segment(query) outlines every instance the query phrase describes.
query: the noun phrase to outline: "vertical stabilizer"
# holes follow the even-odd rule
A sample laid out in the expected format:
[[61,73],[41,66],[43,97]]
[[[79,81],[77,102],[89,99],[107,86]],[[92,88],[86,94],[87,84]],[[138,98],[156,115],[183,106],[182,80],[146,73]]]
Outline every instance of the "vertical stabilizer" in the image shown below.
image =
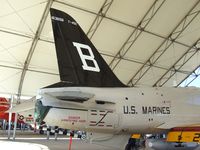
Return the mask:
[[[121,83],[112,71],[94,46],[83,31],[76,21],[72,17],[65,13],[61,11],[54,9],[50,9],[53,29],[55,43],[58,63],[59,67],[60,78],[62,82],[62,84],[55,84],[55,86],[69,86],[69,84],[74,86],[100,87],[124,87],[125,85]],[[69,83],[65,85],[64,83]]]

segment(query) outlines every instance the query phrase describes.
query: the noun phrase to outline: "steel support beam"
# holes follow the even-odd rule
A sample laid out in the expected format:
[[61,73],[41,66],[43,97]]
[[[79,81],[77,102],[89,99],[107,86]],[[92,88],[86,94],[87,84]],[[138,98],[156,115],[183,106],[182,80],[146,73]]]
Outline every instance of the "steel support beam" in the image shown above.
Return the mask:
[[149,70],[152,66],[152,65],[156,63],[159,59],[167,50],[181,34],[189,25],[198,15],[200,13],[194,9],[198,9],[200,1],[198,0],[193,6],[187,13],[184,17],[172,31],[168,36],[168,38],[162,42],[159,46],[154,52],[147,60],[143,66],[138,70],[136,74],[134,74],[127,84],[131,86],[135,86],[140,80]]
[[112,69],[113,71],[122,59],[117,59],[119,58],[123,58],[130,49],[132,46],[142,33],[146,27],[150,22],[155,15],[161,7],[164,4],[165,0],[155,0],[154,2],[142,18],[140,22],[138,24],[136,28],[134,28],[134,29],[125,42],[119,50],[109,65]]
[[[107,16],[106,15],[103,17],[114,22],[127,26],[131,28],[138,29],[136,30],[141,30],[146,33],[156,36],[165,40],[169,39],[167,40],[171,40],[166,37],[164,37],[158,34],[148,31],[147,30],[138,28],[135,26],[121,21]],[[68,3],[57,0],[55,0],[53,1],[67,6],[70,7],[86,12],[94,15],[98,15],[98,13],[82,8],[74,5],[68,4]],[[173,40],[173,42],[181,45],[186,47],[190,47],[190,46],[184,43],[178,42],[180,41]]]
[[[59,75],[58,73],[54,73],[42,71],[30,69],[27,69],[27,71],[35,72],[44,74],[53,75]],[[126,58],[122,58],[120,59],[126,60],[126,61],[135,63],[143,65],[145,63],[143,62],[131,59]],[[23,70],[23,68],[18,67],[14,66],[2,65],[0,65],[0,67],[14,69],[19,70]],[[165,70],[167,70],[169,69],[161,66],[159,66],[155,64],[154,65],[153,67]],[[108,54],[104,53],[100,53],[101,55],[114,58],[116,56]],[[184,73],[184,71],[180,70],[177,72]],[[187,74],[186,72],[185,74]]]
[[[10,30],[5,29],[4,31],[4,29],[0,29],[0,33],[1,32],[9,34],[23,37],[28,38],[34,39],[34,36],[24,33],[22,33]],[[132,25],[130,25],[126,23],[120,22],[122,21],[117,20],[104,16],[104,18],[111,20],[118,23],[122,24],[126,26],[128,26],[135,29],[136,27]],[[143,32],[150,34],[163,39],[167,39],[167,38],[152,32],[145,30]],[[191,47],[190,46],[184,43],[182,43],[180,42],[175,40],[174,43],[187,47]],[[53,43],[53,40],[48,40],[40,38],[38,39],[44,42]],[[94,13],[94,14],[98,15],[95,13]],[[139,28],[138,30],[140,30]]]
[[96,31],[103,19],[109,9],[113,2],[113,0],[105,0],[98,13],[95,19],[92,24],[87,33],[87,35],[89,38],[90,39],[92,38]]
[[[35,72],[40,73],[52,75],[60,75],[58,73],[54,73],[42,71],[30,69],[27,69],[27,71]],[[0,65],[0,67],[13,69],[20,70],[24,71],[23,70],[23,68],[12,66],[4,65]]]
[[[23,33],[15,32],[16,31],[6,30],[0,29],[0,32],[2,32],[18,36],[34,39],[35,38],[31,35]],[[66,5],[73,8],[82,10],[83,11],[96,15],[98,15],[98,13],[93,12],[79,7],[69,4],[62,2],[58,1],[60,0],[54,0],[58,3],[62,3],[60,4]],[[141,29],[134,26],[120,21],[106,16],[105,15],[103,16],[100,15],[100,16],[115,22],[122,24],[126,26],[128,26],[135,29],[140,30],[141,30]],[[143,32],[156,36],[163,39],[167,40],[168,38],[162,36],[158,34],[145,30]],[[184,46],[189,48],[190,46],[184,43],[179,42],[179,41],[174,40],[174,43]],[[39,38],[39,40],[43,41],[44,42],[53,43],[53,41],[48,40]]]
[[17,31],[10,31],[5,29],[4,31],[4,29],[0,29],[0,33],[1,32],[8,34],[14,35],[27,38],[31,38],[32,40],[33,36],[28,34],[16,32]]
[[47,3],[41,19],[35,35],[30,49],[26,59],[24,63],[24,65],[21,76],[18,89],[18,101],[17,99],[18,103],[21,95],[22,89],[22,88],[25,76],[31,60],[33,53],[37,44],[41,33],[43,28],[49,12],[51,5],[52,7],[53,1],[54,0],[48,0],[48,2]]
[[163,86],[170,78],[176,74],[176,72],[180,70],[198,51],[199,53],[200,47],[200,37],[198,40],[194,42],[192,46],[175,62],[169,69],[170,70],[168,70],[157,80],[153,86]]
[[[0,29],[0,33],[1,32],[9,34],[18,36],[27,38],[34,39],[34,36],[24,33],[17,32],[9,30],[6,30]],[[149,31],[144,30],[143,32],[150,34],[163,39],[167,39],[167,38],[162,36],[155,33],[153,33]],[[184,43],[182,43],[178,41],[174,41],[174,43],[184,46],[189,48],[190,46]],[[45,42],[50,43],[54,43],[53,40],[48,40],[40,38],[39,39],[39,40]],[[125,25],[133,28],[137,28],[136,27],[126,24]],[[106,16],[103,18],[107,18]]]
[[[141,64],[142,64],[143,66],[144,62],[136,61],[138,60],[129,59],[125,57],[121,58],[117,56],[104,53],[99,53],[104,56],[113,57],[113,58],[116,57],[116,59],[120,59],[136,63]],[[18,33],[10,31],[4,30],[0,30],[0,32],[4,32],[10,34],[19,36],[27,38],[33,39],[34,37],[21,33]],[[40,73],[49,74],[58,75],[58,74],[47,72],[40,71],[28,69],[28,71],[38,72]],[[0,67],[4,67],[8,68],[17,69],[23,70],[23,68],[17,67],[12,66],[0,65]],[[55,43],[53,41],[39,38],[39,41],[41,41],[53,44]],[[153,65],[154,67],[166,70],[168,69],[157,65]],[[179,43],[179,44],[189,48],[191,47],[187,45],[182,44],[184,43]],[[160,37],[164,39],[166,38],[162,37]],[[157,35],[158,37],[160,36],[158,35]]]
[[[34,39],[34,36],[24,33],[21,33],[13,31],[0,29],[0,33],[1,32],[9,34],[18,36],[31,39]],[[54,43],[52,39],[52,41],[50,40],[48,40],[40,38],[39,39],[39,40],[45,42],[50,43]]]
[[[190,85],[188,84],[190,84],[200,76],[200,73],[196,73],[199,72],[200,70],[199,71],[200,66],[200,65],[198,66],[187,76],[179,83],[175,86],[178,87],[179,86],[184,82],[185,82],[184,86],[186,87]],[[198,71],[197,70],[198,68]]]

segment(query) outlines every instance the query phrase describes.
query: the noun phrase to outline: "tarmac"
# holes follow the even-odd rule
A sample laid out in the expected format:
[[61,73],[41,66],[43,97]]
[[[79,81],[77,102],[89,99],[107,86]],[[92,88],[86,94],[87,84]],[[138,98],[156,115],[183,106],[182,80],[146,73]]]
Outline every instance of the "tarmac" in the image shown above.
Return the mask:
[[[21,146],[20,150],[56,150],[69,150],[69,140],[70,139],[66,138],[59,139],[55,141],[55,140],[51,138],[48,140],[44,138],[31,138],[25,137],[27,138],[16,138],[16,140],[12,141],[13,140],[1,139],[0,141],[1,149],[2,147],[2,141],[5,142],[9,143],[8,144],[5,148],[8,150],[13,150],[13,142],[14,144],[18,143],[22,143]],[[71,150],[114,150],[112,149],[111,149],[101,146],[88,143],[85,142],[79,139],[73,139],[72,143]],[[39,149],[33,149],[32,146],[37,146],[33,144],[38,144],[38,148]],[[28,143],[30,147],[28,148],[27,149],[27,143]],[[26,147],[25,149],[22,148]],[[16,149],[18,149],[17,147]]]
[[[0,141],[1,149],[4,145],[6,150],[13,150],[13,148],[14,146],[15,148],[14,149],[18,149],[17,146],[19,145],[20,147],[19,149],[22,150],[65,150],[69,150],[69,137],[65,135],[58,135],[58,139],[56,141],[54,135],[50,136],[50,137],[47,141],[47,139],[46,135],[41,135],[37,133],[16,131],[18,132],[16,134],[15,140],[13,140],[12,133],[10,138],[8,141],[8,135],[6,131],[0,131]],[[105,147],[99,145],[95,145],[90,143],[88,143],[82,140],[77,138],[73,138],[72,141],[71,150],[113,150],[113,149]],[[27,145],[29,145],[29,148],[27,148]]]
[[[46,135],[41,135],[37,133],[33,133],[33,131],[27,132],[28,131],[25,132],[17,131],[16,135],[15,140],[13,140],[12,133],[10,138],[8,141],[8,133],[5,131],[0,130],[0,145],[1,149],[11,150],[15,149],[26,150],[69,150],[69,148],[70,138],[66,135],[58,135],[58,139],[56,141],[54,135],[51,135],[49,139],[48,140]],[[72,141],[71,150],[114,150],[113,148],[109,148],[94,144],[89,143],[76,137],[72,139]],[[180,150],[189,150],[186,148],[187,149],[181,148],[171,148],[169,144],[170,149],[167,149],[168,150],[175,150],[173,149]],[[139,150],[154,150],[150,148],[139,148],[141,149],[136,149]],[[161,145],[164,145],[161,143],[153,143],[156,144],[157,144],[158,148],[159,146],[162,147]],[[200,150],[199,146],[198,148],[192,149],[193,150]],[[158,150],[163,150],[159,148]],[[162,149],[165,150],[166,150],[166,149]]]
[[[36,150],[69,150],[69,140],[67,139],[59,139],[56,141],[52,139],[48,140],[44,139],[17,139],[14,141],[3,140],[5,143],[5,141],[8,142],[8,146],[5,148],[8,150],[13,150],[13,143],[22,143],[21,146],[20,150],[27,150],[33,149],[32,146],[36,146],[38,145],[39,148]],[[112,150],[114,149],[110,149],[100,146],[87,143],[84,142],[76,139],[74,139],[71,148],[71,150]],[[26,147],[27,143],[28,143],[30,147],[28,148]],[[2,141],[0,141],[1,149],[2,147]],[[23,149],[25,145],[25,147],[27,148]],[[33,145],[36,144],[38,144],[37,145]],[[11,145],[11,149],[10,147]],[[17,147],[16,149],[18,149]]]

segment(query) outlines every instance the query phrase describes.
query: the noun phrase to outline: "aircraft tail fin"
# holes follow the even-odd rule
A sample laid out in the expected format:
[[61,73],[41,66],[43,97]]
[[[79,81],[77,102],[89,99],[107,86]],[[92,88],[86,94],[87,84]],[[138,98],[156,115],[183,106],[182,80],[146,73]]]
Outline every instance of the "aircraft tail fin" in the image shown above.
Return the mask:
[[102,57],[81,28],[78,24],[72,17],[65,13],[61,11],[54,9],[50,9],[52,24],[56,49],[58,63],[61,82],[56,84],[52,85],[53,87],[73,86],[99,87],[125,87],[112,71]]

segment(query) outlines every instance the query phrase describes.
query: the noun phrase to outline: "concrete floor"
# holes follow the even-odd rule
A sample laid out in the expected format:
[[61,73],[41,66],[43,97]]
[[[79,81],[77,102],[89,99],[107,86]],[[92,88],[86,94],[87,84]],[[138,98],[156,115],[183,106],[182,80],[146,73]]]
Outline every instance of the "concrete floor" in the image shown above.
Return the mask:
[[[69,137],[63,135],[59,135],[58,138],[58,140],[55,140],[54,136],[50,136],[50,138],[51,139],[47,140],[46,135],[35,134],[31,131],[32,132],[25,132],[17,131],[15,140],[13,140],[12,136],[12,132],[10,140],[8,140],[7,132],[0,130],[0,141],[6,141],[19,142],[32,143],[41,144],[46,146],[51,150],[68,150],[69,144]],[[91,144],[76,138],[73,138],[71,150],[114,150],[102,146]]]
[[[48,140],[44,139],[45,140],[33,140],[27,141],[26,139],[26,142],[33,143],[41,144],[46,146],[51,150],[68,150],[69,144],[69,140],[67,139],[60,139],[56,141],[52,139]],[[110,149],[100,146],[87,143],[84,142],[80,140],[74,139],[72,145],[71,150],[112,150],[114,149]],[[25,140],[16,140],[16,142],[21,142],[21,141],[25,142]]]
[[[24,137],[17,137],[15,141],[9,140],[8,141],[6,137],[2,138],[0,136],[0,142],[1,140],[5,141],[20,142],[31,143],[40,144],[46,146],[51,150],[69,150],[69,138],[64,138],[58,139],[56,142],[54,138],[50,138],[48,141],[46,138],[42,137],[36,137],[34,138],[26,136]],[[87,143],[79,139],[73,139],[73,141],[72,145],[71,150],[115,150],[111,148],[107,148],[99,145],[95,145],[93,144]],[[161,148],[164,147],[160,145],[162,145],[161,142],[158,146],[158,148],[154,150],[200,150],[200,148],[177,148],[170,146],[167,148]],[[154,149],[148,148],[144,149],[137,149],[140,150],[152,150]],[[43,150],[42,148],[41,150]]]
[[[69,144],[69,137],[61,135],[59,135],[58,140],[55,140],[54,136],[51,136],[49,140],[46,139],[46,135],[43,135],[35,134],[31,132],[18,132],[16,135],[16,139],[13,141],[11,136],[11,140],[8,140],[7,137],[7,133],[5,132],[0,132],[0,141],[6,141],[19,142],[32,143],[39,144],[47,146],[50,150],[68,150]],[[98,145],[91,144],[76,138],[74,138],[72,142],[72,145],[71,150],[114,150],[111,148],[109,148]],[[154,145],[157,145],[158,149],[155,150],[188,150],[190,149],[180,148],[173,148],[175,147],[168,144],[167,149],[165,148],[166,149],[160,148],[164,146],[161,146],[167,144],[158,142],[157,144],[155,141]],[[200,150],[199,146],[198,148],[192,149],[189,150]],[[142,150],[154,150],[149,148],[148,148],[146,149],[139,149]],[[9,150],[11,149],[6,149]],[[43,150],[45,149],[40,149]]]
[[[68,150],[69,144],[69,137],[65,135],[58,135],[58,140],[55,140],[54,136],[50,136],[50,139],[48,140],[46,139],[46,135],[42,135],[33,133],[32,131],[28,132],[22,132],[18,130],[16,134],[16,137],[14,141],[12,139],[12,132],[10,140],[8,140],[7,132],[5,131],[0,130],[0,141],[6,141],[21,142],[32,143],[41,144],[46,146],[51,150]],[[88,143],[82,140],[75,138],[73,138],[71,150],[113,150],[113,148],[109,148],[94,144]]]
[[[56,141],[53,139],[45,140],[47,139],[27,139],[29,138],[25,139],[20,139],[16,138],[16,140],[11,142],[19,142],[32,143],[39,144],[47,146],[50,150],[68,150],[69,148],[69,139],[59,139]],[[106,148],[102,146],[90,144],[91,143],[85,143],[84,141],[77,139],[73,139],[73,141],[72,145],[71,150],[114,150],[112,149]],[[1,140],[5,141],[10,141],[12,140],[2,139],[0,140],[3,141]]]

